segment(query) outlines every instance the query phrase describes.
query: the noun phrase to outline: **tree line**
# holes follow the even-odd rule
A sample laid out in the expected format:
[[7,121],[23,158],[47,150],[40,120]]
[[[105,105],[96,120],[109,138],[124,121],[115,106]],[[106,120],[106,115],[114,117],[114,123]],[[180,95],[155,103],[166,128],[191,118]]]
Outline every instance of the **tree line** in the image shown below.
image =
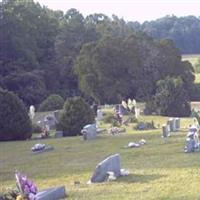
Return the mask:
[[165,39],[163,38],[171,39],[175,42],[176,46],[181,50],[181,53],[186,54],[199,54],[200,52],[200,40],[199,36],[200,30],[200,17],[190,16],[182,17],[178,17],[171,15],[173,16],[166,16],[162,18],[152,21],[147,21],[142,24],[137,23],[133,23],[133,27],[138,30],[143,31],[153,37],[157,39]]
[[[135,22],[127,22],[114,15],[110,18],[103,14],[94,14],[84,17],[80,12],[75,9],[71,9],[64,13],[61,11],[54,11],[31,0],[3,0],[0,5],[0,87],[12,91],[20,97],[26,105],[38,105],[48,96],[52,94],[57,94],[65,98],[76,96],[83,96],[86,100],[91,101],[95,100],[100,103],[116,103],[125,98],[136,98],[137,100],[150,101],[152,96],[156,94],[160,80],[164,80],[168,77],[178,79],[184,94],[184,100],[188,101],[192,95],[194,78],[193,69],[190,63],[181,61],[181,51],[185,53],[185,50],[177,48],[172,40],[168,39],[160,39],[165,38],[165,34],[160,34],[159,31],[169,31],[168,26],[164,24],[165,18],[161,19],[160,27],[155,25],[154,34],[150,31],[156,22],[146,22],[141,25]],[[200,32],[198,28],[199,19],[192,17],[179,18],[173,17],[166,17],[166,22],[170,25],[169,21],[177,21],[182,20],[188,23],[188,31],[194,33]],[[190,40],[186,40],[177,32],[177,38],[183,46],[185,40],[190,42],[190,46],[197,45],[192,51],[194,53],[199,53],[199,38],[195,37]],[[193,19],[196,23],[196,30],[190,29]],[[155,37],[155,33],[160,40],[155,40],[151,36]],[[182,31],[183,27],[177,25],[178,30]],[[187,19],[191,19],[189,24]]]

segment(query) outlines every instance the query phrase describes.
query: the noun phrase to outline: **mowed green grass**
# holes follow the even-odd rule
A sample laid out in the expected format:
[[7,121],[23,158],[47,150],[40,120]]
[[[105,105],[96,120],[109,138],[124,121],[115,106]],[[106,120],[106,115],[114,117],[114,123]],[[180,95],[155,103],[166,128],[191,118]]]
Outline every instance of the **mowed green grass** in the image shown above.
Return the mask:
[[[96,140],[87,141],[83,141],[82,137],[75,137],[56,139],[36,140],[12,142],[0,142],[0,180],[2,184],[0,184],[0,189],[4,190],[8,187],[15,186],[15,182],[14,173],[15,169],[25,173],[35,182],[40,190],[45,188],[65,185],[69,200],[102,200],[106,199],[117,200],[138,200],[142,199],[155,200],[189,200],[200,199],[200,191],[199,187],[200,173],[200,152],[189,154],[184,153],[185,136],[187,132],[188,125],[192,123],[193,119],[189,118],[181,119],[181,130],[175,133],[165,142],[161,137],[161,128],[153,130],[145,131],[137,131],[133,130],[133,123],[126,127],[126,132],[119,135],[113,136],[106,133],[99,135]],[[126,177],[122,177],[113,182],[100,183],[88,185],[87,182],[90,178],[97,164],[109,155],[119,153],[121,156],[121,167],[130,170],[130,175]],[[55,150],[35,155],[31,153],[30,149],[34,144],[39,142],[53,146]],[[145,121],[149,121],[153,120],[156,126],[160,127],[169,118],[158,116],[141,116],[140,120]],[[143,138],[148,143],[140,148],[125,149],[124,146],[131,142],[137,142]],[[78,180],[81,184],[73,184]]]

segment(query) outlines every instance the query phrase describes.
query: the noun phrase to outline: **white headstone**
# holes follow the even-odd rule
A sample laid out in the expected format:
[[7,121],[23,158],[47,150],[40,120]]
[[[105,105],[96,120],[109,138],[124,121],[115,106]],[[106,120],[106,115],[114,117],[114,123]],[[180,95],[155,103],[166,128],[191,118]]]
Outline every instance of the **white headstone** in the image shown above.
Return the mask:
[[97,113],[97,119],[98,121],[102,119],[103,118],[103,114],[100,108],[99,110],[98,108]]
[[136,120],[140,115],[140,109],[135,107],[135,114]]
[[32,104],[29,109],[29,115],[31,120],[34,118],[35,114],[35,108]]

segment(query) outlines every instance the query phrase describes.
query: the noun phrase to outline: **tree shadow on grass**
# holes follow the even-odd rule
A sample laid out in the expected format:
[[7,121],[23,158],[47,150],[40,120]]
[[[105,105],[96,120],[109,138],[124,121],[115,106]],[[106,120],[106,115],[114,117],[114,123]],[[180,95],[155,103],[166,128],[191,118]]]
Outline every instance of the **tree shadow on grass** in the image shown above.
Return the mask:
[[151,181],[153,181],[157,179],[159,179],[166,176],[166,175],[150,174],[143,175],[133,174],[129,174],[128,176],[120,177],[117,179],[117,182],[132,183],[147,183]]

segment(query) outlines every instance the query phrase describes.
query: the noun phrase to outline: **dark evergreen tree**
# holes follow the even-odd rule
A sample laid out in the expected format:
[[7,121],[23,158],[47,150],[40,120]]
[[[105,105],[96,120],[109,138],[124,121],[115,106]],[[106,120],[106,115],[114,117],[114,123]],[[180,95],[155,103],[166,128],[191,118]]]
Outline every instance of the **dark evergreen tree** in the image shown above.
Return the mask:
[[68,98],[65,103],[63,108],[63,112],[61,114],[58,126],[59,128],[60,131],[61,129],[64,133],[64,136],[73,136],[80,135],[81,133],[81,129],[86,125],[94,122],[94,120],[95,116],[93,111],[87,103],[80,97],[74,97],[72,98]]
[[0,90],[0,139],[1,141],[12,140],[24,140],[30,138],[32,134],[31,133],[31,122],[25,107],[21,100],[13,93],[5,90]]

